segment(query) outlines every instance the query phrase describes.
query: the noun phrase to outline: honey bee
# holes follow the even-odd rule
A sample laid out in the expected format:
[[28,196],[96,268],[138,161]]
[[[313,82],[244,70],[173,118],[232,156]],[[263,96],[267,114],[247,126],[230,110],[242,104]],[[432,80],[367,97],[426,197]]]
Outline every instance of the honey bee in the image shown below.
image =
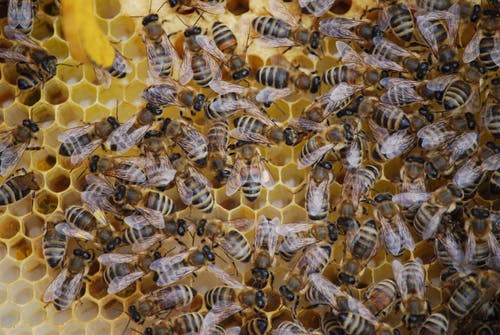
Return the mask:
[[270,172],[263,162],[264,159],[261,157],[260,150],[252,144],[240,143],[239,149],[236,155],[235,161],[229,177],[226,184],[226,195],[230,196],[236,192],[241,186],[243,195],[247,198],[248,201],[255,201],[261,193],[261,187],[270,188],[274,187],[274,180]]
[[16,66],[16,71],[19,75],[17,79],[17,85],[20,91],[32,90],[37,88],[55,76],[57,68],[57,58],[30,38],[21,32],[8,26],[4,26],[4,35],[10,40],[18,43],[12,48],[7,50],[0,50],[0,57],[11,62],[15,62]]
[[229,138],[229,123],[225,120],[220,120],[212,122],[207,135],[208,143],[208,160],[210,163],[210,167],[215,170],[218,177],[225,170],[227,161],[227,149]]
[[[247,114],[259,118],[260,121],[267,124],[271,124],[271,122],[265,114],[261,112],[253,100],[259,103],[260,96],[251,97],[249,90],[242,87],[240,90],[239,88],[233,89],[238,85],[234,85],[227,91],[221,90],[221,94],[217,96],[204,106],[206,120],[218,120],[227,119],[241,110],[245,110]],[[212,82],[212,89],[215,89],[215,84],[220,83],[217,81]]]
[[332,171],[332,164],[327,161],[322,161],[312,168],[309,174],[306,193],[306,200],[305,205],[308,215],[311,220],[323,220],[329,215],[330,195],[329,185],[333,182],[334,177]]
[[188,14],[194,11],[199,12],[205,12],[210,14],[219,15],[224,14],[225,10],[224,5],[224,0],[169,0],[168,2],[171,8],[176,8],[176,12],[183,14]]
[[240,334],[245,335],[263,335],[267,334],[271,330],[272,326],[268,318],[263,315],[260,316],[256,317],[255,317],[245,322],[242,327],[241,330]]
[[40,186],[36,180],[33,172],[28,172],[23,174],[12,177],[4,181],[4,182],[0,187],[0,206],[5,206],[14,203],[23,199],[31,193],[40,190]]
[[125,57],[116,49],[114,49],[115,52],[113,62],[111,66],[105,69],[98,66],[94,64],[94,71],[96,78],[97,82],[105,88],[109,88],[111,84],[111,76],[119,79],[124,78],[127,74],[131,72],[131,68]]
[[278,144],[284,140],[284,133],[280,126],[273,123],[269,124],[264,122],[259,118],[248,115],[244,115],[233,120],[234,128],[229,131],[230,136],[240,141],[270,145],[274,144]]
[[83,279],[88,271],[88,264],[93,258],[93,254],[81,249],[73,249],[73,257],[71,257],[66,265],[46,289],[43,298],[43,302],[54,302],[54,305],[57,310],[64,310],[71,306],[72,302],[76,299],[81,290],[83,283]]
[[272,285],[274,276],[270,269],[273,266],[275,254],[279,239],[278,228],[281,224],[279,218],[275,217],[276,218],[269,219],[264,216],[260,216],[255,230],[253,261],[253,267],[251,271],[253,280],[251,285],[256,288],[261,289],[265,287],[270,279]]
[[372,285],[368,288],[364,294],[364,299],[363,303],[370,312],[375,316],[379,318],[385,318],[393,309],[399,297],[399,295],[396,284],[392,279],[385,279],[381,281]]
[[32,31],[34,18],[38,9],[38,5],[37,0],[9,0],[8,11],[7,13],[8,25],[10,28],[15,29],[28,36]]
[[180,69],[179,83],[184,86],[192,79],[201,87],[208,87],[211,81],[215,79],[217,80],[221,79],[222,75],[217,61],[224,62],[226,57],[217,47],[214,41],[210,39],[207,35],[203,35],[200,27],[190,27],[184,31],[183,58]]
[[155,105],[163,107],[174,106],[182,108],[191,108],[196,112],[201,111],[206,103],[206,97],[203,93],[198,93],[189,87],[181,85],[175,81],[167,77],[162,83],[149,86],[143,92],[141,96],[142,98]]
[[163,315],[167,315],[173,310],[191,305],[194,299],[197,295],[197,291],[191,287],[186,285],[173,285],[167,287],[158,289],[140,297],[139,299],[129,306],[128,311],[132,320],[137,323],[142,324],[146,318],[155,317],[160,317]]
[[386,129],[389,131],[395,131],[407,129],[411,126],[410,120],[404,111],[399,107],[388,104],[382,103],[375,99],[367,98],[369,99],[363,99],[359,105],[358,110],[361,116],[369,116],[377,125]]
[[104,281],[108,286],[107,292],[110,294],[116,294],[129,286],[147,274],[145,271],[154,260],[150,255],[113,253],[106,253],[99,256],[97,261],[106,267],[103,273],[103,277]]
[[214,245],[220,245],[226,254],[234,260],[242,262],[249,262],[252,255],[252,251],[251,246],[246,237],[242,233],[253,227],[254,223],[254,219],[239,219],[228,221],[223,221],[215,219],[207,220],[202,218],[196,226],[196,234],[201,237],[205,237],[211,240]]
[[[417,15],[417,23],[420,31],[424,39],[440,62],[440,71],[444,73],[452,73],[457,71],[460,64],[456,59],[457,53],[454,43],[459,28],[460,12],[460,4],[454,4],[446,10],[437,10],[421,13],[423,15]],[[443,25],[443,20],[447,22],[447,26]]]
[[287,301],[291,302],[295,300],[295,309],[299,301],[298,298],[299,293],[305,288],[310,279],[310,275],[314,273],[322,273],[323,271],[330,262],[332,254],[332,247],[330,243],[322,241],[320,242],[314,243],[306,247],[303,253],[297,261],[293,268],[286,274],[283,285],[279,287],[279,291],[282,297]]
[[306,47],[310,53],[315,54],[315,50],[319,48],[321,43],[320,31],[311,31],[311,29],[306,29],[302,27],[296,17],[291,14],[282,3],[276,0],[269,0],[269,5],[268,9],[272,16],[258,16],[252,20],[252,27],[261,37],[257,39],[258,43],[265,47],[269,47],[273,48],[280,47],[290,47],[299,46]]
[[378,230],[374,221],[372,220],[368,220],[361,225],[357,230],[351,230],[347,231],[343,258],[340,265],[341,269],[339,273],[339,280],[347,285],[356,285],[358,282],[360,277],[364,272],[367,263],[371,260],[378,250],[380,246],[380,239]]
[[[237,38],[228,26],[220,21],[216,21],[212,26],[212,33],[215,43],[221,52],[227,55],[227,64],[230,70],[230,75],[233,80],[242,80],[248,77],[251,71],[250,67],[246,64],[245,57],[237,53],[238,43]],[[249,25],[243,25],[246,27]]]
[[62,143],[59,149],[59,154],[67,157],[71,157],[71,163],[74,165],[78,165],[95,151],[108,137],[112,132],[120,127],[120,125],[114,117],[107,117],[97,122],[84,126],[69,129],[58,136],[58,141]]
[[426,192],[426,181],[427,183],[424,167],[425,160],[420,156],[409,156],[404,159],[402,169],[401,167],[400,174],[401,183],[400,186],[400,192]]
[[170,285],[178,281],[192,273],[202,268],[205,268],[212,272],[217,271],[215,265],[207,266],[215,261],[215,255],[207,245],[200,248],[192,248],[186,251],[173,256],[165,257],[156,260],[151,263],[149,267],[152,270],[158,273],[158,278],[156,282],[157,286],[165,286]]
[[379,14],[377,23],[382,31],[384,31],[388,28],[390,28],[393,34],[401,40],[408,43],[412,38],[414,33],[414,24],[413,17],[409,8],[404,3],[397,0],[392,0],[384,3],[383,10]]
[[297,322],[287,321],[282,321],[278,326],[276,330],[274,330],[272,334],[275,335],[317,335],[322,334],[319,332],[309,331],[304,328],[304,326]]
[[[469,83],[472,79],[465,80],[455,75],[447,75],[438,77],[430,81],[426,84],[427,89],[436,92],[442,92],[442,97],[441,102],[445,110],[448,111],[464,108],[472,108],[477,99],[478,93],[476,87]],[[478,71],[471,70],[466,73],[471,74]]]
[[415,243],[411,234],[402,217],[398,207],[392,200],[392,195],[389,193],[381,193],[374,197],[375,212],[374,210],[375,217],[380,224],[382,236],[385,242],[386,249],[393,255],[396,256],[402,255],[404,249],[412,251],[415,247]]
[[476,207],[470,210],[470,216],[468,220],[466,220],[464,228],[468,236],[465,251],[465,262],[473,266],[482,267],[488,265],[495,269],[500,268],[500,246],[493,232],[494,226],[494,222],[497,218],[495,214],[484,208]]
[[340,324],[344,330],[348,334],[356,334],[385,335],[399,335],[400,333],[398,329],[392,327],[388,324],[380,322],[375,318],[369,314],[363,315],[348,311],[349,312],[340,312],[337,317]]
[[186,221],[182,219],[178,219],[177,221],[169,220],[165,222],[165,228],[160,230],[150,225],[145,225],[136,229],[137,228],[128,227],[123,233],[123,241],[132,246],[132,251],[138,253],[143,252],[148,250],[156,243],[167,238],[175,236],[175,239],[179,244],[184,245],[176,236],[184,236],[187,231]]
[[457,133],[454,129],[450,128],[448,120],[440,120],[423,127],[417,133],[418,141],[418,145],[422,148],[430,151],[434,149],[438,148],[447,143],[455,137]]
[[51,268],[55,268],[63,261],[66,253],[67,246],[68,240],[67,236],[60,233],[55,229],[55,223],[51,222],[47,222],[46,226],[44,228],[44,232],[42,242],[43,250],[43,254],[45,259]]
[[146,48],[146,52],[149,68],[149,72],[152,77],[160,79],[168,78],[177,68],[180,63],[179,57],[169,38],[169,37],[162,27],[158,14],[149,14],[143,18],[142,22],[144,35],[143,38],[143,42]]
[[180,197],[184,204],[188,206],[192,205],[197,209],[208,214],[212,211],[214,204],[214,198],[211,190],[212,186],[211,182],[201,173],[189,163],[189,161],[181,157],[173,157],[175,158],[172,163],[177,173],[175,177],[175,182]]
[[458,169],[453,177],[453,183],[454,183],[463,190],[465,199],[469,199],[473,196],[480,185],[486,179],[488,171],[494,171],[500,168],[500,152],[487,158],[481,163],[474,157],[465,163]]
[[91,173],[98,173],[108,177],[112,177],[118,179],[122,182],[126,183],[141,184],[145,183],[147,179],[144,168],[142,165],[142,160],[128,157],[119,158],[115,157],[103,157],[96,155],[94,155],[89,158],[89,169]]
[[447,334],[448,330],[449,322],[447,317],[444,313],[440,312],[436,312],[431,314],[422,324],[418,331],[418,335],[432,335]]
[[119,152],[119,153],[127,151],[140,141],[156,120],[156,117],[162,115],[163,111],[162,108],[151,103],[147,103],[141,110],[127,121],[114,130],[107,138],[106,143],[109,148],[113,151]]
[[414,135],[406,131],[408,130],[401,130],[391,133],[386,129],[379,126],[373,121],[368,120],[371,132],[377,143],[376,143],[372,153],[373,158],[378,161],[381,162],[394,159],[410,151],[416,145]]
[[485,67],[490,71],[496,71],[500,65],[500,35],[498,31],[498,25],[497,21],[498,19],[492,16],[488,16],[480,21],[480,29],[477,30],[465,48],[462,58],[465,63],[469,63],[478,58]]
[[181,120],[177,120],[166,118],[163,123],[161,130],[164,135],[178,145],[190,160],[202,167],[206,165],[208,153],[208,139],[188,123]]
[[363,40],[370,41],[374,37],[383,35],[383,31],[381,31],[378,25],[373,25],[371,22],[341,17],[330,17],[320,21],[319,26],[319,32],[324,35],[332,37],[336,39],[355,40]]
[[32,139],[37,137],[33,136],[39,131],[38,125],[27,118],[22,124],[11,129],[0,132],[0,175],[6,177],[10,175],[12,171],[17,165],[23,154],[27,150],[39,149],[39,147],[28,147]]
[[212,267],[211,272],[227,286],[217,286],[210,289],[205,293],[204,298],[205,304],[208,309],[212,309],[214,306],[223,307],[234,305],[239,306],[233,310],[233,314],[243,309],[253,308],[258,311],[264,309],[267,303],[267,298],[264,292],[261,290],[245,286],[225,272],[215,267]]
[[96,229],[97,224],[97,220],[92,213],[83,207],[75,205],[73,205],[66,208],[64,213],[65,221],[58,223],[55,227],[56,231],[65,236],[69,237],[73,237],[89,241],[93,241],[95,236],[91,233]]
[[322,315],[321,322],[321,330],[322,330],[324,334],[343,334],[344,330],[340,324],[340,323],[337,317],[334,313],[330,312],[327,312]]
[[158,322],[150,327],[145,327],[145,335],[169,334],[170,335],[186,335],[194,333],[199,333],[202,327],[203,322],[204,318],[203,314],[196,312],[190,312],[181,314],[167,320],[162,320]]
[[494,102],[487,103],[484,106],[483,111],[482,109],[483,122],[486,127],[492,136],[496,139],[500,139],[500,111],[499,104]]
[[448,309],[451,315],[458,320],[462,320],[477,309],[480,305],[490,297],[499,289],[498,284],[500,279],[497,272],[493,270],[483,270],[476,275],[472,274],[461,280],[457,288],[453,292],[447,304]]

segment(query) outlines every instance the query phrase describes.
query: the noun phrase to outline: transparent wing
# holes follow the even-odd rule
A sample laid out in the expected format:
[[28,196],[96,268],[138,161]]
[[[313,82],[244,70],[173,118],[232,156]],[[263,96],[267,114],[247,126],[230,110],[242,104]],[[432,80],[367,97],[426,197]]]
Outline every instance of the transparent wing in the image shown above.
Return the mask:
[[225,61],[225,55],[218,48],[214,41],[206,35],[199,35],[195,36],[196,41],[204,51],[208,53],[213,57],[221,61]]
[[220,80],[216,80],[214,79],[209,83],[209,87],[215,92],[220,95],[229,93],[244,94],[248,89],[246,87],[229,82]]
[[273,16],[282,20],[290,24],[295,26],[299,24],[299,23],[296,17],[292,15],[284,5],[278,0],[269,0],[269,11]]
[[400,57],[407,57],[414,56],[412,53],[396,44],[382,37],[373,37],[373,42],[374,44],[379,46],[382,48],[386,48],[390,50],[394,54]]
[[387,137],[381,146],[381,151],[388,159],[392,159],[397,157],[401,155],[411,149],[415,144],[415,140],[413,134],[405,132],[407,131],[405,130],[395,132]]
[[403,266],[399,260],[394,260],[392,263],[392,267],[395,280],[398,286],[402,299],[406,299],[404,298],[407,297],[408,293],[406,282],[404,267]]
[[20,53],[11,50],[5,49],[1,50],[0,51],[0,58],[4,59],[7,62],[23,62],[28,63],[31,61],[26,56]]
[[275,184],[275,182],[270,171],[259,156],[258,159],[258,168],[260,169],[261,175],[261,182],[262,186],[268,189],[272,189]]
[[275,101],[276,100],[286,97],[294,92],[290,88],[278,89],[271,87],[267,87],[263,89],[259,91],[259,92],[256,96],[256,100],[257,102],[266,103],[270,103]]
[[28,145],[28,142],[23,142],[13,146],[8,146],[3,149],[0,153],[0,175],[5,177],[10,175],[12,171],[17,165],[21,158]]
[[225,271],[220,268],[217,266],[212,264],[208,264],[207,269],[218,279],[224,283],[224,284],[237,289],[243,289],[246,287],[240,283],[241,282],[235,279]]
[[215,15],[220,15],[224,14],[225,11],[224,2],[207,2],[199,0],[195,1],[194,6],[204,12],[206,12]]
[[241,171],[244,166],[244,164],[241,160],[237,160],[231,170],[230,175],[226,183],[226,195],[229,196],[233,195],[241,186],[243,182],[241,175]]
[[469,149],[473,148],[477,145],[478,141],[478,134],[474,132],[470,132],[463,134],[459,135],[448,147],[450,155],[449,160],[450,163],[455,163],[459,159],[464,156],[464,155]]
[[477,30],[465,48],[463,54],[462,58],[464,63],[469,63],[476,59],[479,55],[480,54],[479,45],[481,40],[482,34],[480,30]]
[[68,270],[67,268],[63,268],[62,270],[45,290],[43,298],[43,301],[47,303],[48,302],[54,301],[56,299],[60,296],[61,288],[66,279],[68,274]]
[[84,272],[82,271],[75,275],[69,282],[66,288],[66,290],[65,294],[68,301],[74,301],[79,292],[82,286],[83,282],[83,280]]
[[194,195],[192,190],[188,187],[187,188],[186,182],[183,178],[177,177],[176,176],[175,180],[178,192],[181,199],[186,206],[187,206],[191,205],[192,201]]
[[337,41],[336,43],[336,47],[342,61],[342,62],[347,63],[351,63],[362,64],[363,60],[361,56],[348,44],[342,41]]
[[137,260],[137,255],[129,254],[110,253],[106,253],[101,255],[98,257],[99,264],[100,263],[106,266],[111,266],[115,264],[126,263],[130,263],[136,260]]
[[219,323],[223,321],[232,315],[241,311],[244,307],[239,304],[234,304],[225,304],[224,306],[214,305],[210,311],[208,312],[203,321],[200,331],[199,335],[209,335],[214,334],[214,330],[217,323]]
[[262,47],[276,48],[281,47],[290,47],[295,45],[295,43],[291,40],[287,38],[280,38],[272,37],[262,36],[254,40],[256,44]]
[[4,35],[10,40],[12,40],[17,42],[23,45],[27,46],[31,48],[40,49],[41,47],[33,40],[29,37],[23,33],[15,29],[8,25],[4,27]]
[[431,80],[426,84],[426,86],[429,90],[436,91],[443,91],[456,77],[456,75],[452,74],[450,75],[444,75]]
[[115,294],[121,291],[129,286],[144,276],[146,274],[142,271],[136,271],[138,272],[133,272],[124,276],[121,276],[113,278],[109,284],[108,288],[107,290],[108,294]]
[[488,171],[494,171],[499,169],[500,167],[500,154],[497,154],[493,155],[484,160],[481,164],[481,169]]
[[30,27],[33,23],[33,19],[32,0],[24,0],[18,1],[10,0],[9,3],[7,15],[8,21],[8,25],[13,28],[20,27],[26,29]]
[[177,86],[174,81],[168,80],[164,83],[149,86],[145,89],[141,95],[142,98],[149,102],[159,106],[167,106],[171,105],[178,106],[182,106],[178,103],[177,96]]
[[179,78],[179,83],[184,86],[185,85],[193,78],[193,71],[191,66],[192,58],[191,52],[185,42],[184,45],[183,49],[184,49],[182,62],[181,62]]
[[155,187],[165,187],[169,185],[175,177],[176,170],[172,168],[171,164],[168,157],[162,157],[154,158],[151,153],[148,153],[146,157],[145,166],[146,179],[144,183],[145,185]]
[[78,238],[79,239],[87,240],[91,241],[94,240],[94,236],[92,234],[77,227],[73,224],[68,222],[62,222],[64,223],[60,223],[55,226],[56,231],[65,236]]
[[402,242],[399,235],[395,232],[390,223],[384,217],[380,217],[381,228],[381,232],[387,249],[392,255],[397,256],[402,248]]
[[430,199],[431,197],[431,193],[423,192],[402,192],[404,193],[400,193],[393,195],[392,200],[394,202],[400,205],[405,208],[407,208],[413,206],[413,205],[422,203]]
[[330,179],[326,178],[319,183],[314,182],[316,181],[310,179],[306,194],[307,204],[306,202],[308,214],[311,216],[314,216],[323,213],[323,205],[329,193],[328,187]]
[[154,235],[139,242],[139,241],[132,244],[132,251],[133,251],[137,253],[143,252],[148,250],[156,243],[160,241],[166,237],[162,234],[154,234]]
[[426,240],[432,238],[437,230],[438,227],[441,221],[443,215],[446,211],[446,208],[438,208],[436,212],[432,217],[428,223],[424,228],[422,232],[422,239]]
[[183,136],[178,137],[177,143],[184,151],[188,152],[192,152],[197,150],[201,147],[208,147],[208,139],[202,134],[194,128],[194,127],[187,123],[183,122],[182,124]]
[[338,39],[347,39],[356,40],[360,39],[351,29],[364,22],[353,19],[337,17],[332,17],[320,21],[319,26],[319,30],[322,34]]
[[299,157],[297,164],[299,169],[303,169],[317,162],[322,157],[330,150],[334,147],[334,144],[328,144],[319,148],[306,157]]
[[384,103],[399,106],[403,106],[411,104],[420,101],[424,100],[417,92],[413,87],[398,85],[400,86],[394,86],[390,88],[380,97],[380,101]]
[[252,130],[247,128],[238,127],[230,130],[229,135],[233,138],[243,141],[248,142],[265,144],[266,145],[271,145],[272,143],[268,138],[261,134],[253,132]]

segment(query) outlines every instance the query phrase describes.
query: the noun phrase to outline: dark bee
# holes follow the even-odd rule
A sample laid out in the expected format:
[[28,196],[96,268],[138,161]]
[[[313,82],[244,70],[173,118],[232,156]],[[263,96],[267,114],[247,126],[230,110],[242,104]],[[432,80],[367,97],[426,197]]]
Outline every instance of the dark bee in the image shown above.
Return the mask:
[[196,112],[201,111],[206,104],[206,97],[203,93],[198,93],[189,87],[180,85],[176,81],[166,78],[162,83],[149,86],[142,93],[141,97],[151,103],[162,107],[175,106],[182,108],[192,109],[191,113],[193,114]]
[[27,149],[39,149],[39,147],[28,148],[28,147],[35,134],[39,131],[38,125],[27,118],[22,124],[11,129],[1,132],[0,147],[3,149],[0,153],[0,175],[5,177],[9,176],[20,160]]
[[253,260],[253,267],[251,271],[252,275],[252,286],[259,289],[264,288],[270,279],[272,285],[274,276],[271,270],[274,263],[274,258],[279,238],[278,233],[278,228],[281,224],[279,218],[275,218],[269,219],[261,215],[258,219],[258,223],[255,231]]
[[240,335],[266,335],[271,328],[271,325],[269,321],[266,317],[262,316],[263,317],[256,317],[249,320],[244,323],[241,329]]
[[109,88],[111,84],[111,76],[119,79],[124,78],[127,74],[131,72],[131,68],[126,59],[118,50],[114,49],[115,53],[112,65],[104,69],[96,65],[94,66],[94,70],[96,77],[97,82],[105,88]]
[[384,34],[380,29],[378,25],[373,25],[371,22],[341,17],[330,17],[320,21],[319,28],[320,33],[337,39],[358,40],[363,39],[370,42],[374,37],[381,36]]
[[319,90],[321,82],[321,78],[315,74],[308,74],[302,71],[298,70],[291,71],[281,66],[264,66],[255,72],[255,79],[261,84],[279,90],[286,90],[291,82],[295,88],[302,91],[313,93],[317,93]]
[[11,204],[23,199],[31,193],[40,190],[40,187],[36,180],[33,172],[29,172],[22,175],[18,175],[10,178],[4,181],[4,182],[0,187],[0,206],[3,206]]
[[281,143],[284,139],[284,132],[279,126],[273,123],[269,124],[264,122],[259,118],[248,115],[244,115],[233,120],[234,127],[230,132],[230,136],[240,141],[252,143],[259,143],[268,145]]
[[229,125],[226,120],[221,120],[212,122],[207,135],[208,143],[208,160],[210,165],[215,171],[217,175],[222,172],[226,168],[227,156],[228,155],[226,151],[229,139]]
[[8,26],[21,32],[26,35],[28,35],[32,32],[34,18],[38,9],[38,0],[9,0],[8,10],[7,15],[8,22]]
[[50,267],[55,268],[62,262],[65,257],[68,239],[66,236],[58,232],[55,228],[55,223],[48,222],[44,229],[42,244],[43,248],[43,255]]
[[437,312],[432,314],[427,318],[419,329],[418,335],[436,335],[447,334],[448,330],[449,322],[447,316],[441,312]]
[[381,318],[385,317],[391,312],[397,301],[399,295],[396,284],[392,279],[385,279],[381,281],[370,286],[364,294],[364,299],[363,303],[374,316]]
[[238,47],[238,42],[235,36],[228,26],[223,23],[217,20],[212,26],[212,33],[215,43],[220,50],[229,57],[227,61],[228,66],[230,70],[232,79],[235,80],[240,80],[244,79],[249,76],[251,70],[249,66],[246,64],[245,57],[240,55],[235,52]]
[[368,98],[362,100],[358,107],[358,112],[362,115],[370,116],[377,125],[386,129],[390,131],[394,131],[406,129],[410,127],[410,120],[404,111],[399,107],[387,104],[381,103],[376,99],[372,99]]
[[166,118],[163,123],[161,130],[164,135],[178,145],[182,149],[189,159],[199,166],[205,166],[206,164],[208,153],[208,139],[191,125],[181,120],[175,120],[168,118]]
[[392,0],[384,3],[383,9],[382,13],[379,14],[378,21],[379,26],[382,31],[385,31],[389,26],[393,34],[403,41],[408,42],[412,39],[414,32],[414,26],[413,17],[409,8],[402,2],[401,3],[397,0]]
[[498,17],[491,16],[487,16],[480,21],[480,29],[477,30],[467,45],[464,50],[463,59],[464,63],[469,63],[478,58],[483,66],[489,71],[493,72],[497,70],[500,65],[500,57],[499,53],[500,43],[500,34],[498,30]]

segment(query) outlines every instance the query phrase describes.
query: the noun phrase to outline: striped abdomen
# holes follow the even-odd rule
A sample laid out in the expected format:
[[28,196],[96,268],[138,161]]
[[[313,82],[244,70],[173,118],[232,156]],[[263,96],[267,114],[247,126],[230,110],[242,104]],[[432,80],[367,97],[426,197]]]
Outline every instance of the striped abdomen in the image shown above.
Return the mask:
[[446,89],[443,98],[443,105],[446,110],[452,110],[464,106],[471,96],[472,90],[469,84],[462,80],[454,80]]
[[275,66],[264,66],[257,71],[255,75],[256,80],[262,85],[272,87],[278,89],[282,89],[288,87],[289,74],[287,70],[283,68]]
[[277,19],[273,17],[264,16],[260,16],[252,19],[252,25],[255,31],[261,35],[265,36],[269,36],[277,38],[288,38],[291,33],[291,26],[283,20]]

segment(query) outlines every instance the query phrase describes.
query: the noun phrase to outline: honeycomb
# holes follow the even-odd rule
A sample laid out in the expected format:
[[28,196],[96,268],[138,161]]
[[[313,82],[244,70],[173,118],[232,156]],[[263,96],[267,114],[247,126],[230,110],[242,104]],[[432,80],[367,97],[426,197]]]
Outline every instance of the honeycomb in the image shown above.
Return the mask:
[[[8,127],[14,127],[29,117],[41,126],[35,142],[42,149],[26,152],[17,167],[35,172],[41,186],[34,199],[30,197],[3,208],[0,223],[0,335],[48,334],[135,334],[142,331],[139,326],[129,323],[127,307],[145,293],[150,292],[154,284],[150,278],[146,278],[130,288],[116,295],[106,295],[97,261],[91,268],[85,282],[85,293],[68,310],[58,311],[42,302],[43,292],[59,271],[47,266],[42,254],[42,237],[45,224],[53,213],[61,212],[70,205],[79,204],[86,166],[73,167],[68,159],[58,155],[57,135],[81,122],[94,122],[104,117],[117,115],[119,121],[124,122],[134,115],[144,103],[140,96],[143,90],[153,82],[149,77],[145,50],[141,38],[141,18],[162,5],[163,1],[135,0],[94,0],[94,12],[100,26],[120,52],[130,61],[132,71],[122,80],[113,79],[110,88],[99,86],[91,66],[58,66],[56,76],[40,88],[31,92],[18,94],[16,83],[17,76],[14,64],[1,64],[0,96],[1,122]],[[260,147],[276,184],[271,190],[264,189],[255,203],[246,201],[240,191],[227,197],[224,185],[214,189],[215,207],[210,216],[225,220],[242,218],[277,217],[284,223],[305,221],[307,214],[304,208],[307,170],[299,170],[296,163],[302,147],[283,146]],[[72,58],[62,30],[57,7],[50,1],[41,1],[31,36],[57,58],[59,64],[78,65]],[[449,292],[442,289],[439,275],[442,267],[435,258],[433,243],[419,240],[413,253],[406,251],[400,259],[404,261],[418,257],[423,260],[427,275],[426,294],[434,311],[449,298]],[[226,14],[216,17],[234,29],[241,20],[267,14],[261,0],[229,0],[226,6]],[[358,299],[369,284],[392,276],[391,262],[395,258],[380,250],[363,273],[359,288],[351,288],[349,293]],[[268,112],[271,119],[284,123],[299,116],[305,106],[311,103],[311,97],[295,94],[272,105]],[[319,73],[338,62],[333,39],[325,47],[325,55],[318,60],[307,57],[300,48],[293,48],[284,55],[304,68],[316,69]],[[331,10],[337,16],[360,18],[366,9],[378,5],[367,0],[359,1],[337,0]],[[164,19],[167,32],[179,32],[197,20],[198,14],[182,15],[180,20],[174,10],[164,5],[158,14]],[[394,181],[399,175],[400,160],[396,159],[383,166],[381,179],[373,187],[378,192],[398,192]],[[268,59],[277,52],[273,49],[261,49],[255,44],[250,44],[247,53],[248,62],[254,69],[268,64]],[[290,312],[280,307],[279,296],[271,296],[268,314],[274,325],[291,318]],[[343,252],[343,239],[341,235],[334,246],[333,260],[324,273],[328,277],[335,278]],[[306,327],[319,328],[319,315],[312,310],[302,310],[297,317]],[[180,209],[175,215],[176,219],[188,215],[197,220],[202,214],[184,206],[176,192],[168,191]],[[331,186],[332,204],[340,198],[342,174],[336,167],[334,182]],[[201,272],[186,281],[204,292],[203,287],[211,282]],[[488,197],[478,199],[479,203],[487,205],[496,210],[500,209],[500,199]],[[387,321],[405,331],[401,322],[402,314],[394,312]],[[197,24],[208,30],[215,17],[206,14]],[[287,263],[278,264],[275,274],[278,281],[288,271]],[[194,124],[206,133],[207,128],[203,116],[193,116]],[[182,51],[180,33],[171,37],[177,50]],[[163,115],[178,118],[178,109],[167,109]],[[312,17],[302,16],[304,27],[314,23]],[[6,24],[6,1],[2,6],[2,26]],[[240,267],[242,281],[248,281],[248,271]],[[251,231],[247,236],[252,241]]]

